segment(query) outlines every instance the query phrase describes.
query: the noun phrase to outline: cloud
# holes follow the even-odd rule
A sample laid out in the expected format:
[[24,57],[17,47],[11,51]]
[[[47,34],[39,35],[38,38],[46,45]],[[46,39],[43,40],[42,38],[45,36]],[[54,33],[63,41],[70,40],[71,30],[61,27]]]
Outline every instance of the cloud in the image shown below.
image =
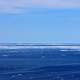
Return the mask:
[[0,0],[0,13],[1,11],[4,12],[20,12],[21,10],[33,8],[37,7],[44,8],[80,8],[80,0]]

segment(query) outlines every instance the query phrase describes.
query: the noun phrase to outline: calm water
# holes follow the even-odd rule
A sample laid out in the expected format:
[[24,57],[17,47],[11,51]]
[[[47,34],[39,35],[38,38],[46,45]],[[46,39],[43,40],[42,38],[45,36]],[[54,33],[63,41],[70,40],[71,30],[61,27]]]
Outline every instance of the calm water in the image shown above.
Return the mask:
[[13,49],[15,50],[5,49],[7,50],[3,49],[5,50],[0,50],[0,80],[80,80],[80,51],[74,50],[68,50],[52,49]]

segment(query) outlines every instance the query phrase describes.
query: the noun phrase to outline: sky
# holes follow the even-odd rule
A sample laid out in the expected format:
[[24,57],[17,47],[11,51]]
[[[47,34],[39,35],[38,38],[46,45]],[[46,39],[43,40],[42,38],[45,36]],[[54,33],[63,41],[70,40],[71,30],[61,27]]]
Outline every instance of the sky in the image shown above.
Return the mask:
[[52,44],[65,43],[80,43],[80,0],[0,0],[0,43],[48,43]]

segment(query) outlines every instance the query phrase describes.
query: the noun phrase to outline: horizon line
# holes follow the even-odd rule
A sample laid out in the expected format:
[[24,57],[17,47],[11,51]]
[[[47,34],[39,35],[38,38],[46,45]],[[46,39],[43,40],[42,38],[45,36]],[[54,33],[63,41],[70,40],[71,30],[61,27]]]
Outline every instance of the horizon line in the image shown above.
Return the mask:
[[80,43],[0,43],[0,46],[80,46]]

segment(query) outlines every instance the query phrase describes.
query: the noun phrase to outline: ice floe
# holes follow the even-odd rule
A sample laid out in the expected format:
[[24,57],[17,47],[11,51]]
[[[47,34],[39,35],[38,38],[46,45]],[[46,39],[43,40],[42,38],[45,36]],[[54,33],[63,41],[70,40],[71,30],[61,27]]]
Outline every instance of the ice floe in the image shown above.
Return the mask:
[[33,45],[29,44],[28,45],[26,44],[16,44],[12,45],[8,44],[10,45],[6,44],[2,45],[1,43],[0,48],[1,49],[27,49],[31,48],[35,49],[39,48],[40,49],[47,49],[45,48],[50,49],[60,49],[60,51],[67,51],[76,50],[80,51],[80,45],[46,45],[48,44],[44,45],[36,44],[38,45],[34,44],[31,44]]

